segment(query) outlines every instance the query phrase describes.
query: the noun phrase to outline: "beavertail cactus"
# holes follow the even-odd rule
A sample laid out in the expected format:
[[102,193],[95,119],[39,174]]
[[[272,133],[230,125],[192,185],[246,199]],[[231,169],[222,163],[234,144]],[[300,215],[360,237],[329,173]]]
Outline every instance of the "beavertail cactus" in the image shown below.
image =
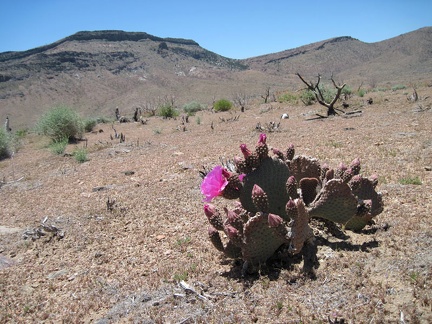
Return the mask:
[[[342,163],[336,169],[332,169],[326,164],[321,165],[317,159],[295,154],[294,144],[290,144],[284,153],[276,148],[268,149],[266,134],[261,134],[253,152],[244,144],[240,145],[240,150],[243,157],[234,157],[236,172],[230,171],[218,165],[204,177],[201,189],[207,203],[218,197],[229,199],[239,199],[239,205],[232,210],[225,208],[223,213],[211,204],[204,205],[204,212],[210,223],[208,234],[213,245],[220,251],[233,258],[241,257],[245,262],[245,267],[262,263],[271,257],[281,245],[286,245],[293,254],[300,252],[304,244],[312,242],[314,234],[309,226],[310,217],[321,218],[343,225],[346,229],[359,230],[371,223],[373,218],[383,211],[383,201],[380,193],[376,192],[377,176],[366,178],[360,175],[360,159],[356,159],[348,166]],[[273,156],[269,156],[269,152],[273,152]],[[226,234],[222,238],[220,232]]]

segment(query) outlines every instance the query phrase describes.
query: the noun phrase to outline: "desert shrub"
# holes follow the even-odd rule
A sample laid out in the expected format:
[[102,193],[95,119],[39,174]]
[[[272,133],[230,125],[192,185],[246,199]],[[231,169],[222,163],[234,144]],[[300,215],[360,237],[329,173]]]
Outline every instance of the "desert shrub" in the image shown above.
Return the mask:
[[307,106],[314,104],[314,103],[316,99],[314,93],[310,90],[305,90],[301,93],[300,97],[301,101]]
[[79,148],[74,151],[73,155],[76,161],[80,163],[84,163],[84,162],[88,161],[87,154],[87,150],[84,148]]
[[65,138],[70,139],[78,138],[82,136],[84,128],[83,122],[76,112],[70,108],[65,106],[58,106],[53,108],[44,114],[40,119],[36,127],[37,131],[41,134],[47,136],[51,138],[53,142],[63,141]]
[[158,115],[164,118],[164,119],[177,117],[179,114],[177,110],[172,106],[168,104],[166,105],[164,105],[159,108]]
[[88,118],[83,121],[84,127],[85,132],[91,132],[93,129],[97,124],[97,119],[92,118]]
[[112,118],[110,118],[102,116],[103,117],[97,117],[96,119],[96,123],[99,124],[103,124],[110,123],[114,122],[114,119]]
[[350,96],[353,92],[350,86],[346,85],[345,86],[342,90],[341,93],[342,96]]
[[193,101],[189,103],[184,105],[183,107],[184,113],[185,111],[188,115],[192,115],[199,111],[203,110],[204,108],[201,104],[195,101]]
[[364,97],[364,96],[366,93],[367,92],[363,89],[359,89],[357,94],[358,94],[359,97]]
[[17,138],[21,138],[20,139],[25,137],[28,133],[28,129],[20,129],[18,130],[17,130],[15,134]]
[[407,177],[406,177],[399,179],[399,183],[403,185],[421,185],[422,183],[422,182],[418,176],[412,177],[413,176],[409,176]]
[[0,129],[0,159],[8,158],[10,155],[9,147],[10,143],[10,139],[7,133],[2,129]]
[[213,106],[215,111],[219,112],[220,111],[227,111],[231,109],[232,108],[232,104],[229,100],[223,99],[219,99],[221,100],[216,101]]
[[278,97],[278,101],[281,103],[285,103],[284,102],[288,103],[295,104],[297,103],[298,97],[296,95],[289,92],[287,92],[282,94]]
[[324,101],[328,103],[329,103],[332,101],[336,94],[336,89],[327,87],[328,86],[322,85],[324,86],[319,86],[320,89],[323,96]]
[[403,90],[401,89],[406,89],[406,86],[404,85],[395,85],[391,88],[392,91]]
[[69,141],[69,139],[65,137],[65,138],[58,140],[53,140],[51,144],[49,145],[49,149],[52,153],[57,155],[61,155],[64,153]]

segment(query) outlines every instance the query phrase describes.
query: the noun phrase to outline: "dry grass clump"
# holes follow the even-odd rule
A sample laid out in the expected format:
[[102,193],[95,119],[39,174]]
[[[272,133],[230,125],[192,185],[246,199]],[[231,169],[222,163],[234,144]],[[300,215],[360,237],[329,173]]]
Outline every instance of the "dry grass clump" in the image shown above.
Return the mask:
[[[430,131],[431,109],[415,113],[402,92],[390,94],[380,105],[363,105],[363,98],[355,98],[351,104],[363,110],[362,117],[305,121],[305,113],[319,111],[320,107],[289,107],[290,119],[282,120],[279,130],[268,134],[270,145],[283,149],[291,142],[295,144],[297,153],[313,156],[332,166],[360,157],[364,174],[379,174],[379,190],[384,193],[385,211],[377,217],[377,224],[358,233],[345,232],[340,228],[329,229],[324,223],[314,222],[319,265],[313,279],[302,273],[303,259],[283,254],[260,269],[259,274],[241,277],[241,264],[226,259],[207,241],[207,220],[203,214],[199,172],[203,166],[211,167],[219,163],[219,157],[230,158],[239,154],[238,145],[256,141],[256,124],[277,121],[287,108],[277,103],[273,109],[261,114],[259,106],[250,107],[236,120],[228,121],[239,112],[213,114],[203,111],[197,113],[201,123],[188,123],[186,131],[178,131],[179,121],[151,118],[146,125],[120,124],[115,127],[126,136],[125,144],[110,139],[111,125],[101,125],[102,132],[88,134],[88,161],[79,164],[72,156],[57,156],[41,146],[38,138],[29,136],[26,143],[13,159],[0,162],[0,179],[5,179],[0,191],[2,205],[0,235],[0,322],[95,322],[104,323],[127,322],[167,323],[220,322],[226,323],[249,322],[305,323],[343,320],[347,323],[383,322],[427,323],[432,321],[431,300],[431,190],[432,140]],[[23,240],[22,233],[39,226],[46,216],[48,223],[64,231],[63,239],[49,233],[35,240]],[[401,183],[400,179],[418,178],[422,184]],[[73,152],[77,145],[68,145],[66,153]]]

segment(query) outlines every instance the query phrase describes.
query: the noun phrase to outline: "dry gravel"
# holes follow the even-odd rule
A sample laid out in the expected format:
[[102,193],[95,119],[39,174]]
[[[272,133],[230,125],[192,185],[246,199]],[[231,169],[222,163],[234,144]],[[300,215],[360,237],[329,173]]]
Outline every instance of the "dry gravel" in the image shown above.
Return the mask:
[[[109,138],[114,134],[110,124],[98,125],[95,129],[104,131],[86,134],[89,161],[81,164],[69,156],[54,156],[46,147],[46,140],[31,134],[22,140],[22,146],[12,159],[0,161],[1,198],[0,229],[0,322],[109,323],[127,322],[144,323],[249,323],[324,323],[329,321],[351,323],[432,323],[431,187],[432,183],[432,109],[416,112],[419,103],[409,103],[403,91],[372,93],[374,105],[364,104],[365,98],[352,98],[350,108],[364,110],[360,117],[305,121],[321,107],[289,106],[277,103],[252,106],[244,112],[221,113],[201,112],[190,120],[183,132],[179,120],[163,120],[153,116],[146,125],[135,123],[115,125],[116,130],[126,135],[125,144]],[[259,134],[254,128],[259,121],[263,126],[271,121],[282,122],[279,131],[268,133],[268,145],[282,149],[294,142],[297,154],[313,156],[335,167],[341,162],[348,163],[359,156],[363,175],[379,174],[379,189],[384,195],[385,211],[376,218],[376,225],[358,233],[342,232],[336,238],[321,224],[315,224],[319,263],[314,280],[302,273],[302,259],[297,257],[270,262],[259,274],[241,278],[241,263],[224,258],[207,239],[207,220],[202,211],[199,170],[219,164],[219,157],[230,158],[239,154],[240,143],[255,144]],[[34,233],[46,217],[45,225],[54,226],[60,230],[41,237],[23,238],[24,233]],[[421,179],[421,185],[403,184],[401,179]],[[431,96],[431,87],[417,90],[422,97]],[[422,108],[431,108],[431,99],[421,101]],[[280,114],[288,112],[291,119],[279,120]],[[107,211],[107,199],[115,202],[111,211]],[[68,146],[69,153],[85,142]],[[217,200],[220,207],[232,202]],[[238,116],[238,121],[222,121]],[[181,279],[190,287],[180,285]]]

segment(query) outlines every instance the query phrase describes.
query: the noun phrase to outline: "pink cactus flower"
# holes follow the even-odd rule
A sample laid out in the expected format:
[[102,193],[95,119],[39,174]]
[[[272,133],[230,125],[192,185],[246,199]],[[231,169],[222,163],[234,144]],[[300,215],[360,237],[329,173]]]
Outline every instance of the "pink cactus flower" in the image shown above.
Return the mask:
[[246,176],[247,175],[243,173],[238,176],[239,180],[243,182],[243,181]]
[[222,168],[221,166],[217,166],[206,175],[201,185],[201,192],[205,197],[204,202],[210,202],[214,198],[222,195],[222,192],[228,183],[227,179],[223,175]]

